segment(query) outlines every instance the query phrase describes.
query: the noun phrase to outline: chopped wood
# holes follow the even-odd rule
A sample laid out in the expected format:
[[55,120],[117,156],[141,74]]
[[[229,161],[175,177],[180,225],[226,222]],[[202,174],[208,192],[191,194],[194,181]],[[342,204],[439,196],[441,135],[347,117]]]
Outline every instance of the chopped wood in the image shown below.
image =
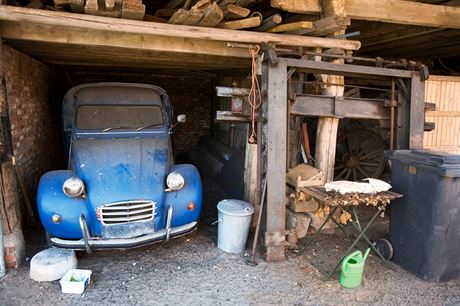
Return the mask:
[[263,32],[270,28],[271,28],[281,23],[282,22],[282,18],[280,14],[275,14],[269,17],[268,17],[262,21],[260,26],[254,29],[256,31]]
[[172,24],[189,25],[197,25],[203,17],[203,13],[195,10],[190,10],[178,9],[168,21],[168,23]]
[[173,9],[177,8],[183,4],[184,4],[185,0],[171,0],[162,8],[165,9]]
[[227,20],[230,19],[238,19],[247,17],[250,13],[250,10],[246,8],[236,5],[232,4],[228,4],[230,5],[225,6],[223,10],[224,16]]
[[223,22],[218,25],[220,28],[229,29],[234,29],[232,30],[250,28],[259,26],[261,22],[261,17],[259,16],[254,16],[256,17],[251,17],[243,19],[231,21]]
[[217,3],[213,3],[204,13],[204,15],[200,22],[199,22],[198,26],[209,27],[214,27],[216,26],[223,20],[224,16],[223,12]]
[[145,12],[145,5],[143,5],[141,0],[123,0],[121,10],[121,18],[126,19],[139,20],[143,20],[143,19]]
[[318,202],[309,195],[301,191],[298,191],[290,195],[289,200],[288,206],[292,211],[297,212],[308,212],[308,211],[312,212],[317,210],[319,206]]
[[300,22],[296,22],[290,23],[277,25],[267,30],[266,32],[276,33],[278,32],[282,32],[293,31],[303,29],[309,29],[313,27],[313,23],[309,21],[298,21]]

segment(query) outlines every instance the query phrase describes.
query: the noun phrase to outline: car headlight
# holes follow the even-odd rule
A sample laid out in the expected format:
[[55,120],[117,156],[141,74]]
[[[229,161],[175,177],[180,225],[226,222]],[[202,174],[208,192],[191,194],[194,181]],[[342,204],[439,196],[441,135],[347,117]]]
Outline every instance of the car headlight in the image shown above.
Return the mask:
[[183,187],[185,182],[183,176],[177,172],[172,172],[170,173],[169,173],[166,180],[166,184],[169,190],[174,191],[179,190]]
[[65,194],[70,197],[76,197],[80,196],[84,194],[85,189],[83,181],[79,178],[74,176],[67,179],[64,183],[62,189]]

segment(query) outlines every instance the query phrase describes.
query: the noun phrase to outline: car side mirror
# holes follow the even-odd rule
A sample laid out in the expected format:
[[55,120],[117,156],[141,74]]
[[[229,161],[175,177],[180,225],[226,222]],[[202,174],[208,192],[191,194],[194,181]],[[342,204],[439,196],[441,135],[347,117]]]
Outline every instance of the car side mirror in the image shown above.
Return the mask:
[[185,123],[186,121],[186,116],[185,114],[181,114],[177,116],[177,122],[180,123]]

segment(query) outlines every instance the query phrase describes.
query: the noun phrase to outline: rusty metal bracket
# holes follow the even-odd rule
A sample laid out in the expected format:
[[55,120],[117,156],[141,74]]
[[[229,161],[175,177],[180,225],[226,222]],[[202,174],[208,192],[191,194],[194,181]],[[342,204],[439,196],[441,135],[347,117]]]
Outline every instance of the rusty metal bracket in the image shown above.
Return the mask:
[[269,63],[275,65],[278,63],[278,59],[275,48],[273,45],[267,43],[263,43],[260,45],[261,51],[261,52],[265,54],[264,59],[268,59]]

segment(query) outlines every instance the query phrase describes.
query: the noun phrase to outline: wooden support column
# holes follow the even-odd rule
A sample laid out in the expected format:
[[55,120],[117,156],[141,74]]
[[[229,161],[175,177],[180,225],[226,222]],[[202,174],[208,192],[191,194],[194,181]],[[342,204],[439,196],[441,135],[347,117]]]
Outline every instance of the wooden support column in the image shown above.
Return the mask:
[[419,73],[414,73],[411,79],[410,109],[410,121],[409,126],[410,130],[409,135],[409,149],[422,149],[423,145],[424,126],[425,118],[425,83],[421,78]]
[[5,260],[7,268],[14,268],[18,266],[24,258],[25,252],[25,244],[21,226],[21,214],[19,204],[17,183],[15,170],[12,163],[11,158],[13,154],[12,139],[9,116],[8,105],[8,100],[5,75],[3,67],[2,42],[0,36],[0,215],[2,226],[0,229],[4,235],[4,245],[6,252]]
[[287,68],[285,62],[281,61],[276,64],[265,62],[263,66],[263,70],[262,87],[267,116],[266,127],[267,153],[266,165],[267,193],[266,226],[265,238],[266,254],[266,260],[271,262],[276,261],[281,261],[285,259],[285,229],[286,199],[286,158],[287,136]]
[[[317,131],[315,167],[319,169],[323,174],[326,182],[332,181],[334,178],[334,169],[336,149],[337,135],[339,120],[338,118],[328,117],[320,117],[318,121]],[[344,84],[344,76],[328,75],[321,75],[322,82],[327,84],[323,90],[323,95],[343,97],[344,87],[336,85],[334,84]],[[323,18],[333,16],[341,17],[345,18],[345,0],[324,0],[321,2],[322,6]],[[337,59],[332,61],[332,63],[342,64],[344,63],[343,59]],[[345,34],[345,28],[334,33],[333,35]]]

